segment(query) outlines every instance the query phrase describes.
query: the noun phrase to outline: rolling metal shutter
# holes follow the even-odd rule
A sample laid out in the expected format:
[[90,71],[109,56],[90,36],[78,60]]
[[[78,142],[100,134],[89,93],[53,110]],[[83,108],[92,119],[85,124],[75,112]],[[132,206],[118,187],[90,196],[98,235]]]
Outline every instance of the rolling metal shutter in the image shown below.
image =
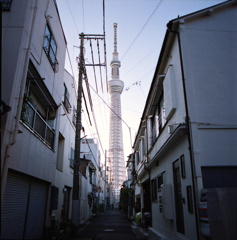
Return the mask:
[[22,239],[24,234],[24,228],[25,218],[27,207],[27,201],[29,189],[29,180],[24,177],[20,177],[10,172],[8,175],[3,203],[2,210],[2,239]]
[[25,239],[43,239],[44,228],[45,218],[46,209],[47,195],[47,184],[41,181],[37,181],[36,179],[32,179],[30,189],[29,205],[28,207],[27,222],[25,232]]
[[48,185],[45,181],[38,180],[29,176],[21,174],[11,171],[9,171],[6,186],[3,202],[2,209],[2,232],[1,239],[39,239],[43,237],[45,217],[47,200],[47,193]]

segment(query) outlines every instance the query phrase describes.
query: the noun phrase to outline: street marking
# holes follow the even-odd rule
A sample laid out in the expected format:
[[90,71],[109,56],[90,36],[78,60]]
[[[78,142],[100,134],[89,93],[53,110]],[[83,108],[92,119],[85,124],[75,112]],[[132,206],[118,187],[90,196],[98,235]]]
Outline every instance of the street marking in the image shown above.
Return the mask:
[[104,231],[108,232],[112,232],[116,230],[112,229],[104,229]]

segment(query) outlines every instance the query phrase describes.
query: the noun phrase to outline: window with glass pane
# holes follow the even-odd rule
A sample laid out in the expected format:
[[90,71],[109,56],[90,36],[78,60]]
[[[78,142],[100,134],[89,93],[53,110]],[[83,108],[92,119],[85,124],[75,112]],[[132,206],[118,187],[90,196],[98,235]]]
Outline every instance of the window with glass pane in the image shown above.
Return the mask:
[[22,108],[21,115],[21,119],[22,123],[26,126],[40,139],[48,146],[50,146],[53,150],[54,146],[55,130],[56,112],[55,110],[57,106],[53,101],[49,94],[46,99],[45,96],[49,93],[46,87],[42,81],[40,75],[36,71],[32,63],[30,61],[28,72],[25,91]]
[[57,68],[58,62],[56,58],[57,48],[57,46],[54,38],[52,32],[47,24],[45,29],[44,40],[43,47],[48,58],[54,71],[57,71]]
[[2,11],[10,11],[11,7],[12,0],[1,0],[0,3],[1,3]]
[[65,84],[64,85],[64,98],[63,102],[64,106],[69,114],[71,110],[71,106],[69,101],[69,97],[70,97],[69,93]]

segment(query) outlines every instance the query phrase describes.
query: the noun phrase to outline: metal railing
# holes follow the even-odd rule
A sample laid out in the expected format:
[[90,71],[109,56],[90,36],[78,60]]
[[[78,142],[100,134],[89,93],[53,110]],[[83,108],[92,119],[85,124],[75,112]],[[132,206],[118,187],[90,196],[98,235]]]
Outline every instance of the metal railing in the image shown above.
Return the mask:
[[52,148],[54,148],[54,146],[55,132],[40,115],[35,109],[29,101],[25,101],[23,105],[21,116],[21,121],[29,127],[41,140]]

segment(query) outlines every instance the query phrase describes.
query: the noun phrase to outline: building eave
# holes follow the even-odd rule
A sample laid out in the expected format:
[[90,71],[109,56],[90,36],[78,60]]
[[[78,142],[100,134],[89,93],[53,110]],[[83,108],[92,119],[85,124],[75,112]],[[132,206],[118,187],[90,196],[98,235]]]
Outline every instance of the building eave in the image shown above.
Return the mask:
[[164,154],[168,151],[169,151],[172,146],[181,138],[187,134],[187,125],[185,124],[180,124],[174,131],[153,157],[150,160],[150,161],[145,164],[145,168],[148,170],[151,170],[154,166],[158,166],[159,164],[159,162],[163,155]]

